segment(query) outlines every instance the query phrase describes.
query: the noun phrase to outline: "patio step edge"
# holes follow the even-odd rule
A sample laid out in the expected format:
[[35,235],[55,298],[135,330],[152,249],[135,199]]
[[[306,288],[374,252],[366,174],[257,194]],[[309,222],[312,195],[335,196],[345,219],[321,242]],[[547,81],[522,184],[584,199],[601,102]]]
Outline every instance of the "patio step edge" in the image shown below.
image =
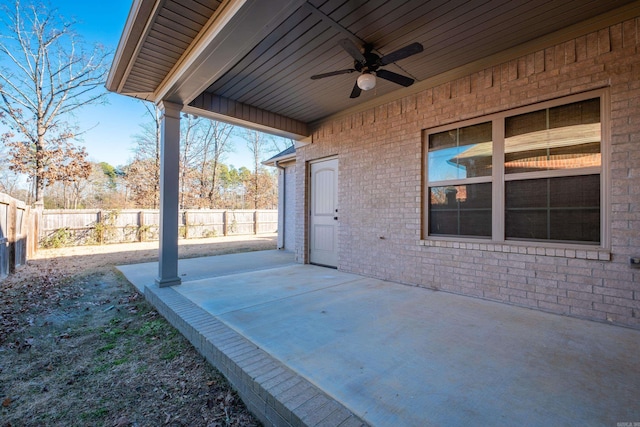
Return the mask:
[[368,425],[342,404],[246,338],[171,288],[160,288],[156,285],[145,286],[144,296],[168,322],[181,332],[203,357],[223,374],[235,389],[249,410],[266,426],[289,427],[355,427]]

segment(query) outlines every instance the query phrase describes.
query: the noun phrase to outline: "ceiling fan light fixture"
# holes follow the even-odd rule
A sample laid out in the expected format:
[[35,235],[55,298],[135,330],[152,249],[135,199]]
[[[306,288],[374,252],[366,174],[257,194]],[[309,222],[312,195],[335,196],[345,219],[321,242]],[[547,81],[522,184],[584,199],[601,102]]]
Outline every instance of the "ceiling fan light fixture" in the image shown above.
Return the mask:
[[423,46],[419,43],[415,42],[396,50],[381,57],[373,51],[373,47],[368,44],[364,44],[364,51],[350,39],[343,39],[339,43],[343,50],[347,52],[353,59],[353,67],[351,68],[317,74],[310,76],[310,79],[315,80],[344,74],[348,74],[356,72],[360,74],[357,79],[350,94],[351,99],[358,98],[363,90],[367,91],[376,87],[377,77],[399,85],[405,87],[411,86],[415,81],[414,79],[398,73],[381,68],[382,67],[419,53],[423,51]]
[[373,89],[376,85],[376,76],[370,73],[362,73],[357,79],[357,84],[359,88],[365,91]]

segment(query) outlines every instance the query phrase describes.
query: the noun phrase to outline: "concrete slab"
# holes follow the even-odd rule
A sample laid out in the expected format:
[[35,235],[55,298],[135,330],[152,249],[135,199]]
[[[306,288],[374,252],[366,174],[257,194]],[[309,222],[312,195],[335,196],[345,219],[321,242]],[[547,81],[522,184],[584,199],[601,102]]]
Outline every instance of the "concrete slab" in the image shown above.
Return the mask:
[[222,278],[213,270],[210,279],[204,279],[205,271],[175,289],[177,293],[232,329],[347,408],[356,416],[374,426],[499,425],[611,425],[628,422],[640,422],[640,401],[637,397],[640,379],[640,331],[559,316],[517,307],[372,279],[314,266],[289,264],[265,270],[227,274]]
[[[253,252],[185,259],[180,259],[178,265],[178,273],[184,283],[204,278],[216,277],[244,272],[261,270],[294,263],[294,253],[275,250]],[[145,263],[119,266],[117,267],[138,290],[144,293],[144,287],[154,283],[158,273],[158,262]]]
[[277,268],[277,273],[272,275],[272,270],[258,274],[254,271],[190,281],[187,286],[175,287],[176,291],[195,302],[210,313],[217,316],[230,312],[274,302],[280,300],[361,279],[359,276],[324,268],[319,270],[319,274],[308,275],[308,270],[296,264]]

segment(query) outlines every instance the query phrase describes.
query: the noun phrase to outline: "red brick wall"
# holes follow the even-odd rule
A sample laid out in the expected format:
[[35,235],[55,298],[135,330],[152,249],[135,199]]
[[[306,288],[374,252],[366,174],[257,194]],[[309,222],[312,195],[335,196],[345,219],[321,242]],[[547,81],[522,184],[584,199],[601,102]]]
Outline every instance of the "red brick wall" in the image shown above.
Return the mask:
[[[629,256],[640,256],[640,51],[640,18],[636,18],[486,69],[370,110],[326,122],[314,130],[312,144],[298,150],[296,177],[297,183],[296,239],[299,260],[306,259],[307,235],[307,161],[335,155],[339,158],[340,189],[339,268],[344,271],[569,315],[640,328],[640,270],[629,268]],[[610,250],[582,250],[484,242],[421,241],[422,203],[422,151],[421,130],[598,88],[608,88],[610,95],[610,161],[603,166],[610,175],[610,208],[607,213],[611,226]]]

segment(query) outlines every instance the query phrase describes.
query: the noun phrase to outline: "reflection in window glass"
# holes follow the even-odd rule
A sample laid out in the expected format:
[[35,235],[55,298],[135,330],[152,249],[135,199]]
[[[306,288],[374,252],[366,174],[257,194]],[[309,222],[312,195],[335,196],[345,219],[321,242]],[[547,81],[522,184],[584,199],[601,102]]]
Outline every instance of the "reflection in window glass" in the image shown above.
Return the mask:
[[429,150],[427,158],[428,168],[428,181],[439,181],[486,176],[490,176],[492,172],[491,168],[493,147],[492,140],[492,126],[491,121],[479,124],[429,135]]
[[585,175],[568,177],[510,181],[505,183],[506,196],[505,229],[506,238],[584,243],[600,243],[600,175]]
[[601,151],[600,100],[597,98],[506,118],[505,125],[505,173],[520,173],[544,170],[571,169],[596,166],[601,165]]
[[429,235],[487,237],[491,236],[492,213],[491,208],[492,204],[491,197],[491,183],[433,187],[429,189]]
[[[545,103],[548,109],[539,105],[517,111],[527,113],[503,112],[495,113],[484,119],[488,121],[471,126],[460,126],[442,132],[427,134],[425,139],[426,213],[425,235],[434,236],[487,238],[500,242],[512,240],[599,245],[606,234],[602,227],[603,216],[601,179],[603,143],[601,112],[602,99],[598,96],[586,99],[590,95],[572,96],[571,102],[561,100]],[[504,161],[504,169],[493,170],[492,159],[497,152],[496,162]],[[493,206],[501,209],[492,212]]]

